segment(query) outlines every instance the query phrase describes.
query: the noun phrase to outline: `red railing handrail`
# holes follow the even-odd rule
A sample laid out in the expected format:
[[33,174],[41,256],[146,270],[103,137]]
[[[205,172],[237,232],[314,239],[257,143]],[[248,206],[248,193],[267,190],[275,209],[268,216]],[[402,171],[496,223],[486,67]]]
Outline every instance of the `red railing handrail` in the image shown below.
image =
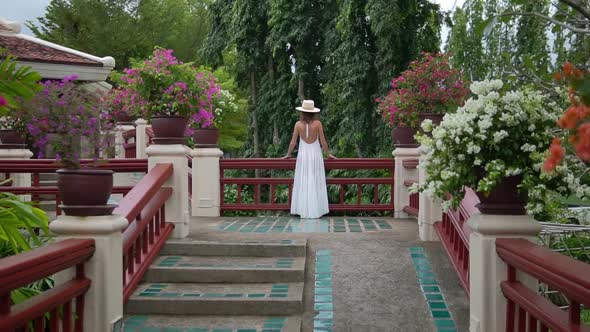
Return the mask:
[[[50,173],[64,167],[56,163],[55,159],[24,159],[20,160],[0,160],[0,173]],[[112,170],[116,172],[146,172],[148,167],[148,163],[147,159],[133,159],[110,159],[105,162],[100,162],[96,165],[91,165],[96,161],[89,159],[81,160],[82,168],[89,167],[95,168]]]
[[172,188],[160,188],[148,203],[144,206],[139,215],[141,219],[131,222],[123,234],[123,250],[126,251],[130,248],[140,235],[147,225],[160,209],[165,202],[169,199],[173,192]]
[[131,138],[135,138],[136,134],[136,129],[131,129],[122,133],[122,137],[126,140],[130,139]]
[[555,252],[524,239],[496,239],[496,245],[498,256],[504,260],[508,265],[528,274],[544,283],[548,284],[552,289],[561,292],[570,299],[590,307],[590,264],[585,263]]
[[[220,165],[221,169],[274,169],[295,170],[296,158],[287,159],[267,158],[226,158],[220,160]],[[334,169],[394,169],[394,159],[384,158],[344,158],[340,159],[324,159],[324,165],[327,170]]]
[[95,250],[95,243],[93,239],[68,239],[26,252],[0,259],[0,294],[3,294],[36,281],[52,275],[58,272],[85,262],[92,256]]
[[135,185],[119,203],[119,206],[115,209],[114,213],[122,215],[130,222],[136,219],[143,209],[157,193],[165,182],[173,175],[173,165],[170,163],[163,164],[158,164],[144,176],[140,182]]
[[[288,185],[293,183],[293,178],[222,178],[221,181],[222,184],[230,184],[253,185],[259,184],[272,185],[270,184],[279,185]],[[329,185],[345,184],[346,185],[361,184],[365,185],[376,184],[392,184],[392,181],[390,177],[385,177],[381,178],[327,178],[325,182]]]
[[[37,195],[54,194],[59,194],[59,188],[56,186],[44,186],[40,187],[0,187],[0,192],[4,192],[11,193],[16,195],[39,194]],[[132,190],[133,186],[115,186],[112,190],[112,194],[125,194]]]

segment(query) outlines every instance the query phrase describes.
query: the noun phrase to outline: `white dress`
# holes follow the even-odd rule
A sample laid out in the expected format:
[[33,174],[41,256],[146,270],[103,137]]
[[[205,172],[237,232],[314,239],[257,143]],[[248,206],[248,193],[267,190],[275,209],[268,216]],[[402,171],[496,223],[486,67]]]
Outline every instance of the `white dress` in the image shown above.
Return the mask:
[[[291,214],[298,215],[302,218],[311,219],[319,218],[329,212],[328,200],[323,156],[319,138],[314,142],[310,144],[305,142],[301,137],[300,139],[295,172],[291,206]],[[306,124],[306,138],[309,133],[308,124]]]

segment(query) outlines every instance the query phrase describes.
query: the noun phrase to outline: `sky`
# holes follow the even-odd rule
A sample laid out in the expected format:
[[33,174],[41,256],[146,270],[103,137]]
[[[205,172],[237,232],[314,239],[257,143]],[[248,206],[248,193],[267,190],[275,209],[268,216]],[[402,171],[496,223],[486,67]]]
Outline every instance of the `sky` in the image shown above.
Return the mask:
[[[24,22],[30,20],[36,22],[37,17],[43,16],[46,7],[51,0],[0,0],[0,17],[12,21]],[[460,6],[463,4],[464,0],[432,0],[435,2],[441,4],[442,9],[446,11],[453,9],[453,5]],[[443,42],[445,41],[448,34],[448,29],[443,28],[442,37]],[[23,33],[31,35],[31,31],[27,28],[23,26]]]

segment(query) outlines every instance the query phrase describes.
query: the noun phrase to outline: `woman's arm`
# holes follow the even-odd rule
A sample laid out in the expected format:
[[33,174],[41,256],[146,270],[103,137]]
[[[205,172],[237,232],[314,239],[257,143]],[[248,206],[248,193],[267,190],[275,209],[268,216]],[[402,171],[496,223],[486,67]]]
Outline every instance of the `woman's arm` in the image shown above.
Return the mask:
[[289,145],[288,151],[287,155],[282,159],[289,159],[295,147],[297,142],[297,138],[299,137],[299,133],[297,129],[297,122],[294,127],[291,141]]
[[319,131],[321,146],[322,144],[323,149],[328,157],[328,158],[332,159],[336,159],[335,158],[332,154],[331,155],[329,149],[323,130],[323,126],[321,122],[319,122]]

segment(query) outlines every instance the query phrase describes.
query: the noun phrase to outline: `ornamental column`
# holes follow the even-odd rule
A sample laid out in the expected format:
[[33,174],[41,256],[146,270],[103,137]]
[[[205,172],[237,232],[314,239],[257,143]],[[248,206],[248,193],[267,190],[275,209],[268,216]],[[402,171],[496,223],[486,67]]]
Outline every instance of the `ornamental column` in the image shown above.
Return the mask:
[[418,172],[416,168],[406,168],[403,166],[403,162],[409,160],[417,159],[421,156],[417,148],[402,148],[398,147],[393,152],[395,162],[394,179],[394,197],[392,198],[394,202],[394,218],[408,218],[408,214],[402,209],[409,204],[409,200],[410,194],[408,188],[403,184],[407,180],[418,181]]

